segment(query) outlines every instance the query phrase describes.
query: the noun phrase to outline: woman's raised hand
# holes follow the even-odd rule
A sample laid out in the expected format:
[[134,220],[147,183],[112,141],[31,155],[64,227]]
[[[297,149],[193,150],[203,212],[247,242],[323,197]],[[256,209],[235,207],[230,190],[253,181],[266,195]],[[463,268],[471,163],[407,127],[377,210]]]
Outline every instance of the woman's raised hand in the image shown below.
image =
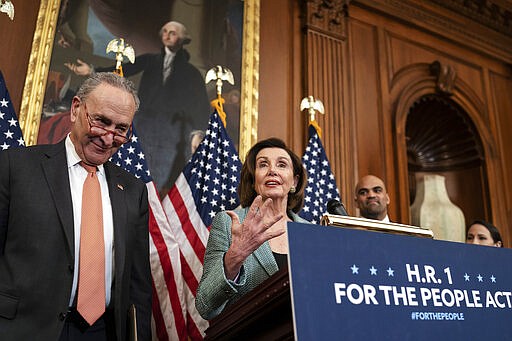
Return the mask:
[[285,233],[285,229],[272,229],[271,227],[284,217],[282,213],[275,214],[272,208],[272,199],[268,198],[263,202],[262,196],[258,195],[254,200],[242,224],[235,212],[229,211],[225,212],[232,218],[232,224],[231,228],[232,234],[232,243],[225,256],[224,263],[227,278],[233,278],[238,273],[243,262],[246,258],[266,241],[270,239]]

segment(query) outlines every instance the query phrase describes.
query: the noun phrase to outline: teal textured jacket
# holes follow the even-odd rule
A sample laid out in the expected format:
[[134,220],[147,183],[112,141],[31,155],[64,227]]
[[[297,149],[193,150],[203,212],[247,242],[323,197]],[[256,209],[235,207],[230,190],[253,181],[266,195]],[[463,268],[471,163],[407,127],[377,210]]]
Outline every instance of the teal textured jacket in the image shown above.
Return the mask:
[[[242,266],[236,283],[225,276],[223,258],[231,244],[231,219],[227,213],[221,212],[214,217],[206,249],[203,272],[196,295],[196,307],[201,316],[208,320],[213,318],[222,312],[225,307],[233,303],[278,271],[278,266],[273,255],[268,241],[264,243],[245,260]],[[249,208],[241,208],[233,211],[238,215],[241,223],[245,218]],[[289,210],[288,215],[295,222],[310,223]]]

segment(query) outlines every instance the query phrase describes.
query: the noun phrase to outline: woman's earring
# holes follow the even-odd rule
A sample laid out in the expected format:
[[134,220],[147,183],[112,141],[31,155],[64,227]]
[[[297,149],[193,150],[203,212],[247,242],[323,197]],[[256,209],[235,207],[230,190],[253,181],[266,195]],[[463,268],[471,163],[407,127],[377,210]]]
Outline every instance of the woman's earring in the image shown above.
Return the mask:
[[294,193],[296,192],[296,188],[293,186],[291,186],[289,192],[293,194]]

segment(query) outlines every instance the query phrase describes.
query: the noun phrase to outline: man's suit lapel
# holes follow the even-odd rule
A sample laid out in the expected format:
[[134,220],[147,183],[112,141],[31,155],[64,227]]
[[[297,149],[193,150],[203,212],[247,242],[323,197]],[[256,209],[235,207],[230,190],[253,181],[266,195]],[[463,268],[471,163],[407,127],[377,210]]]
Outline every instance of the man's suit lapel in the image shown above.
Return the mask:
[[46,158],[42,159],[42,168],[55,204],[56,209],[65,234],[70,255],[74,256],[74,230],[73,211],[71,193],[69,182],[69,178],[66,154],[64,140],[63,141],[51,147],[45,154]]
[[[116,287],[121,284],[121,278],[122,278],[125,261],[126,247],[126,230],[125,228],[127,223],[126,218],[126,211],[127,207],[125,203],[125,189],[126,185],[121,178],[119,170],[113,166],[110,162],[104,163],[104,165],[111,203],[113,220],[114,240],[114,251],[115,269]],[[115,291],[116,295],[121,293],[121,286],[119,289]],[[116,299],[120,299],[120,297],[116,297]]]
[[158,69],[157,70],[159,77],[159,84],[163,84],[163,75],[164,67],[165,51],[166,50],[162,49],[160,54],[158,55],[156,55],[156,63],[154,64],[158,65]]

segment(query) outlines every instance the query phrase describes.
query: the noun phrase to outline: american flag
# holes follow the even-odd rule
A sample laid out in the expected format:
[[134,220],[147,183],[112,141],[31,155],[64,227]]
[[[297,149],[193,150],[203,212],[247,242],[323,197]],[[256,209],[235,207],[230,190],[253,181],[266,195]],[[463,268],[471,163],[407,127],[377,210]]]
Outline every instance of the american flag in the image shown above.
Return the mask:
[[21,130],[8,92],[3,75],[0,70],[0,150],[5,150],[11,147],[25,146],[25,145]]
[[308,173],[308,183],[305,192],[305,204],[300,213],[301,217],[313,223],[320,223],[320,219],[326,211],[327,202],[332,199],[340,200],[339,194],[333,174],[322,143],[314,126],[309,125],[309,140],[304,154],[302,158],[303,164]]
[[201,340],[208,325],[208,322],[202,319],[195,308],[195,294],[202,274],[203,262],[210,226],[213,218],[217,212],[236,208],[239,204],[237,189],[240,177],[241,163],[234,145],[216,111],[210,117],[208,127],[204,139],[178,178],[168,194],[163,200],[163,206],[178,242],[182,256],[181,261],[183,276],[185,283],[185,296],[187,312],[187,324],[189,336],[192,340]]
[[153,320],[153,337],[159,340],[187,340],[185,301],[183,295],[183,281],[181,273],[180,254],[179,248],[164,211],[154,183],[151,177],[144,154],[134,130],[131,140],[120,148],[117,153],[112,156],[111,161],[133,174],[145,182],[148,190],[148,197],[150,209],[149,225],[150,239],[150,261],[153,286],[153,302],[152,306]]

